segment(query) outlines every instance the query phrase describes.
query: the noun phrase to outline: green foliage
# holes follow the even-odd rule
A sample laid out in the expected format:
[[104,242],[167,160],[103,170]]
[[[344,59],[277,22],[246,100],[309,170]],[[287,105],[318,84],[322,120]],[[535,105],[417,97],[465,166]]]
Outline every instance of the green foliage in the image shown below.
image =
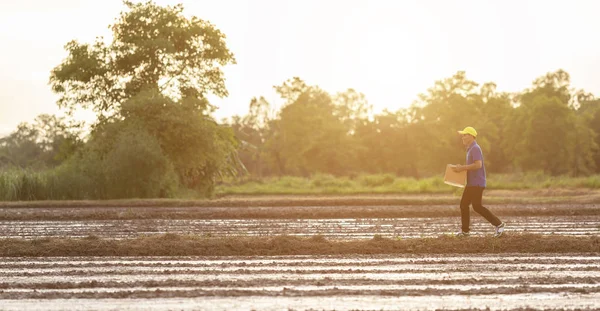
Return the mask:
[[270,174],[269,166],[264,164],[266,156],[265,151],[265,143],[269,130],[268,128],[271,121],[271,117],[269,113],[270,105],[263,97],[251,99],[248,115],[242,118],[237,116],[233,116],[232,128],[234,135],[239,141],[239,147],[237,153],[244,169],[247,172],[259,178],[266,174]]
[[526,123],[525,130],[521,136],[523,145],[521,150],[515,155],[516,161],[529,170],[543,170],[555,175],[568,173],[569,169],[568,165],[571,154],[573,150],[572,142],[574,137],[573,132],[566,130],[574,128],[573,112],[569,109],[565,103],[561,103],[558,97],[550,98],[543,95],[533,97],[532,102],[524,102],[524,108],[529,108],[523,113],[529,113],[527,117],[530,121]]
[[582,173],[586,175],[592,172],[597,172],[600,168],[600,99],[596,99],[590,94],[580,95],[579,102],[580,106],[577,112],[578,115],[576,145],[576,163],[577,173]]
[[598,175],[595,175],[585,178],[583,181],[580,185],[582,187],[594,189],[600,189],[600,176]]
[[122,110],[125,120],[121,122],[124,126],[136,125],[156,139],[177,173],[182,184],[189,188],[198,190],[202,194],[210,196],[214,188],[214,182],[220,177],[235,175],[239,168],[236,153],[237,143],[230,128],[219,125],[211,118],[186,102],[176,102],[151,90],[147,90],[123,104]]
[[177,188],[177,177],[167,158],[163,155],[157,142],[150,135],[137,132],[125,132],[116,139],[117,144],[103,160],[96,151],[88,150],[70,159],[56,168],[42,171],[12,169],[0,172],[0,200],[8,201],[45,200],[101,199],[132,198],[172,197]]
[[[393,176],[389,174],[361,175],[354,178],[318,174],[308,178],[288,176],[258,180],[250,180],[231,183],[223,183],[217,187],[216,193],[220,195],[233,194],[367,194],[421,194],[438,193],[453,194],[457,196],[462,195],[463,189],[444,184],[442,177],[435,177],[419,179]],[[496,190],[551,189],[600,189],[600,175],[584,177],[552,176],[540,171],[535,172],[504,174],[495,174],[488,180],[488,188]],[[391,178],[393,182],[387,182]]]
[[49,181],[47,185],[51,194],[47,199],[58,200],[99,199],[106,199],[106,181],[101,160],[95,152],[87,152],[77,155],[62,165],[52,170],[43,172],[49,175]]
[[16,167],[32,169],[40,169],[57,166],[74,154],[83,144],[79,136],[78,128],[75,126],[68,126],[66,120],[53,115],[42,114],[36,117],[33,123],[28,123],[25,122],[18,125],[17,129],[7,136],[0,139],[0,168],[12,167]]
[[171,163],[163,153],[157,139],[140,129],[131,128],[121,133],[115,145],[107,155],[104,161],[104,170],[106,177],[107,196],[111,198],[142,198],[165,197],[172,195],[177,188],[177,176]]
[[[49,173],[53,176],[46,184],[57,190],[51,197],[79,198],[167,197],[179,192],[178,185],[194,190],[201,196],[211,196],[217,179],[236,174],[243,169],[236,152],[237,143],[232,129],[218,124],[210,115],[213,108],[205,97],[210,93],[219,96],[227,96],[222,67],[236,61],[225,43],[225,36],[211,24],[194,16],[188,18],[183,13],[183,5],[160,6],[151,1],[140,3],[125,1],[127,8],[111,26],[112,42],[106,43],[102,37],[92,44],[81,44],[73,40],[65,46],[69,56],[51,71],[50,81],[53,91],[60,95],[58,105],[70,112],[80,107],[92,109],[99,115],[86,144],[74,157]],[[54,157],[62,162],[76,152],[80,146],[68,137],[56,142],[60,149]],[[38,152],[44,146],[29,138],[31,153]]]
[[[468,79],[464,72],[459,72],[449,78],[438,81],[410,107],[396,112],[385,111],[369,117],[369,105],[363,95],[352,90],[333,96],[317,87],[308,85],[299,78],[293,78],[274,88],[286,102],[279,114],[264,122],[253,124],[257,114],[253,112],[251,117],[237,118],[235,123],[236,135],[243,142],[252,141],[251,146],[240,151],[244,163],[250,166],[253,176],[279,176],[284,175],[307,176],[319,173],[341,176],[361,173],[390,174],[420,178],[439,174],[447,164],[464,163],[465,150],[456,131],[470,125],[479,130],[477,142],[483,149],[487,173],[501,173],[539,171],[552,175],[588,176],[597,172],[600,167],[600,103],[593,95],[571,89],[569,75],[561,69],[535,79],[531,88],[515,94],[497,92],[495,83],[479,84]],[[424,183],[421,187],[426,192],[431,186]]]
[[488,188],[493,189],[504,189],[508,190],[529,189],[554,189],[558,188],[573,189],[600,189],[600,175],[593,175],[585,177],[555,176],[547,174],[542,171],[530,171],[525,173],[500,174],[496,174],[488,181]]
[[[462,195],[462,189],[445,185],[440,176],[418,180],[404,177],[394,177],[392,184],[365,184],[365,180],[387,180],[391,175],[362,175],[352,178],[318,174],[310,178],[288,176],[258,180],[250,180],[231,183],[223,183],[216,187],[215,193],[219,195],[234,194],[258,195],[263,194],[415,194],[444,193],[458,196]],[[4,191],[0,192],[0,201],[33,200],[99,199],[110,198],[110,185],[98,183],[97,179],[80,173],[75,167],[81,169],[85,166],[79,160],[51,171],[39,172],[16,170],[0,172],[0,186]],[[488,188],[496,190],[551,189],[600,189],[600,175],[584,177],[550,176],[539,171],[538,172],[507,174],[495,174],[488,182]],[[162,183],[167,191],[173,189],[171,182],[175,182],[167,177]],[[158,183],[148,186],[154,190]],[[138,189],[138,194],[148,190]],[[120,192],[130,190],[116,189]],[[178,193],[170,193],[171,197]],[[144,195],[133,194],[140,197]]]
[[286,104],[282,109],[278,117],[269,124],[271,132],[266,140],[267,154],[274,171],[280,174],[290,174],[304,176],[316,173],[340,174],[349,169],[353,161],[355,145],[348,135],[350,129],[346,125],[330,95],[319,88],[306,85],[302,80],[295,78],[286,82],[281,86],[276,87],[277,92],[286,100]]
[[286,176],[258,180],[254,179],[229,183],[224,183],[217,187],[216,193],[220,195],[229,194],[339,194],[382,193],[450,193],[453,191],[452,187],[444,184],[441,177],[434,177],[418,180],[413,178],[399,177],[389,174],[361,175],[354,177],[337,177],[327,174],[315,174],[309,178]]
[[337,178],[332,175],[326,174],[316,174],[311,177],[310,185],[315,189],[321,188],[336,189],[340,188],[342,189],[348,187],[353,187],[353,183],[346,178],[341,177]]
[[390,174],[385,174],[381,175],[361,175],[358,179],[359,183],[364,186],[369,187],[376,187],[381,186],[388,185],[392,184],[395,180],[395,176],[394,176]]
[[233,55],[226,46],[225,37],[215,26],[194,16],[187,18],[183,13],[183,5],[167,6],[160,6],[152,2],[136,3],[125,1],[128,11],[122,13],[111,27],[113,41],[107,45],[101,37],[93,44],[82,44],[76,41],[69,42],[65,47],[69,55],[62,63],[52,70],[50,81],[53,91],[60,95],[59,106],[71,111],[80,106],[93,109],[98,115],[101,122],[105,116],[118,115],[120,105],[126,100],[135,96],[145,88],[151,88],[168,95],[173,99],[187,97],[202,111],[210,108],[208,101],[202,100],[209,92],[219,96],[227,96],[221,66],[235,62]]

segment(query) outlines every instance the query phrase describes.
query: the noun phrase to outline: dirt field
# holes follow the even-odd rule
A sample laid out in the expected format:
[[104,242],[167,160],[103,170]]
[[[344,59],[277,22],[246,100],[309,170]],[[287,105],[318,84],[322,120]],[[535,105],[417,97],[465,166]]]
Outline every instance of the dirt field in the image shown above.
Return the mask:
[[[597,310],[600,306],[600,205],[578,197],[578,202],[566,203],[550,196],[550,203],[531,202],[519,193],[513,194],[526,202],[487,204],[508,224],[506,237],[492,239],[493,228],[477,214],[472,214],[473,238],[454,239],[449,234],[458,230],[460,222],[457,205],[442,200],[459,200],[451,197],[434,198],[433,203],[406,204],[407,198],[321,198],[295,199],[223,199],[216,204],[177,205],[125,204],[121,202],[50,204],[0,204],[0,310],[64,310],[73,308],[93,310],[349,310],[439,310]],[[172,256],[176,254],[212,256]],[[143,256],[139,254],[158,254],[162,256]],[[110,254],[130,254],[115,257]]]
[[95,257],[6,260],[0,260],[0,271],[3,276],[0,286],[0,295],[3,310],[68,309],[75,304],[94,310],[131,309],[159,310],[168,309],[228,310],[233,309],[251,310],[360,309],[378,310],[407,309],[494,309],[510,310],[533,309],[596,309],[600,300],[600,256],[559,255],[547,254],[535,256],[506,254],[501,256],[480,255],[468,256],[331,256],[171,258],[99,258]]
[[[129,220],[68,220],[64,221],[46,220],[22,221],[0,221],[0,235],[10,238],[20,237],[29,239],[44,237],[81,237],[94,236],[102,238],[128,238],[167,233],[201,235],[211,237],[244,236],[260,236],[265,237],[281,235],[301,236],[308,237],[318,235],[331,239],[369,239],[376,235],[391,238],[412,238],[435,237],[456,232],[460,225],[458,217],[440,217],[436,218],[353,218],[331,219],[157,219]],[[590,216],[549,216],[513,217],[502,218],[508,224],[507,230],[520,233],[529,233],[549,235],[600,236],[600,217]],[[493,235],[494,228],[480,219],[475,219],[472,226],[473,236]]]

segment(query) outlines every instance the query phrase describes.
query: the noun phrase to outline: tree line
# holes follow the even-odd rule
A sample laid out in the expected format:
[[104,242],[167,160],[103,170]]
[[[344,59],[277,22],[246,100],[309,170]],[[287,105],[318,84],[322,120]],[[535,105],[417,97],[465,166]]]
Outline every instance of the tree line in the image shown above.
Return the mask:
[[306,176],[316,173],[324,173],[347,176],[359,173],[391,173],[401,176],[422,177],[440,173],[448,163],[464,162],[464,150],[456,131],[467,126],[474,126],[479,132],[477,140],[484,150],[486,168],[491,172],[516,172],[541,171],[547,174],[582,176],[598,173],[600,168],[600,100],[589,93],[571,87],[569,74],[562,69],[536,78],[530,87],[518,93],[498,92],[494,83],[481,84],[468,79],[465,72],[458,72],[453,76],[436,82],[408,108],[374,114],[364,95],[352,89],[335,94],[329,94],[318,87],[308,85],[299,78],[291,79],[274,88],[285,102],[282,109],[273,115],[269,104],[263,97],[251,99],[248,115],[234,117],[230,123],[242,144],[239,150],[240,157],[252,176],[293,175]]

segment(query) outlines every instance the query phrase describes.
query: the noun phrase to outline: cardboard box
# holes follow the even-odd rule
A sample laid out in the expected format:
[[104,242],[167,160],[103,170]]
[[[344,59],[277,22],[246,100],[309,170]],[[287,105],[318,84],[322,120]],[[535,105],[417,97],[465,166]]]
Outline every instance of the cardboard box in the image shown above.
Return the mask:
[[444,177],[444,183],[454,186],[459,187],[465,187],[467,178],[467,172],[466,170],[459,173],[457,173],[453,171],[453,167],[455,167],[455,165],[449,164],[446,167],[446,169]]

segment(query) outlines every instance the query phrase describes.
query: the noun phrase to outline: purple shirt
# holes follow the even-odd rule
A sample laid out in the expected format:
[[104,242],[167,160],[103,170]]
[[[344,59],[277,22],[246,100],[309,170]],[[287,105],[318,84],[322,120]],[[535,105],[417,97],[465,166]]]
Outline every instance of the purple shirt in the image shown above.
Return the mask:
[[476,170],[467,170],[467,186],[471,186],[486,187],[486,175],[485,168],[483,160],[483,155],[480,147],[475,140],[467,149],[466,162],[467,165],[473,164],[474,162],[478,160],[482,162],[482,167]]

